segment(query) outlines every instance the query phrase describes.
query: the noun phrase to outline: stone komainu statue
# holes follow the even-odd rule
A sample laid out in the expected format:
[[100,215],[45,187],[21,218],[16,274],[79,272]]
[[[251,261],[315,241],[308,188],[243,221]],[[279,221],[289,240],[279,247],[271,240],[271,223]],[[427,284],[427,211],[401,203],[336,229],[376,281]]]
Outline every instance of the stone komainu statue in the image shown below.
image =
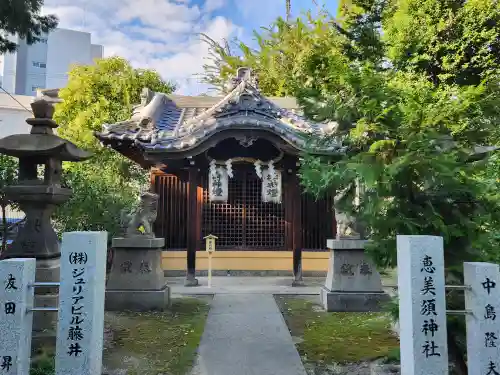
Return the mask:
[[359,239],[361,235],[358,230],[357,221],[355,217],[345,212],[341,211],[339,203],[347,194],[354,186],[351,184],[343,190],[338,193],[334,198],[335,220],[336,218],[337,229],[336,238],[339,239],[348,238],[355,239]]
[[159,196],[156,193],[146,192],[141,194],[138,206],[130,212],[124,208],[121,213],[121,226],[124,233],[125,237],[135,236],[139,235],[142,236],[155,237],[153,230],[153,225],[157,217],[157,209]]

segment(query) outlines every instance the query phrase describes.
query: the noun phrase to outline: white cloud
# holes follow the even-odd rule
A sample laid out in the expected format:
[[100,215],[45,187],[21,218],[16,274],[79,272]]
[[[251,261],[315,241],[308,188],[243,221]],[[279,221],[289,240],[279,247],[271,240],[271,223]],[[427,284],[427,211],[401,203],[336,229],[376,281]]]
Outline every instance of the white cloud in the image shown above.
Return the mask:
[[225,5],[226,1],[224,0],[206,0],[205,4],[204,5],[204,11],[207,12],[211,12],[220,8],[221,8]]
[[178,92],[189,94],[198,94],[207,88],[194,77],[201,72],[209,48],[199,39],[199,33],[205,33],[215,40],[220,41],[241,33],[241,28],[222,16],[214,17],[211,13],[224,5],[224,0],[207,0],[201,8],[186,0],[45,0],[44,13],[58,15],[61,27],[90,32],[92,36],[92,43],[103,44],[105,56],[119,55],[127,59],[135,66],[155,69],[166,79],[174,80],[179,86]]

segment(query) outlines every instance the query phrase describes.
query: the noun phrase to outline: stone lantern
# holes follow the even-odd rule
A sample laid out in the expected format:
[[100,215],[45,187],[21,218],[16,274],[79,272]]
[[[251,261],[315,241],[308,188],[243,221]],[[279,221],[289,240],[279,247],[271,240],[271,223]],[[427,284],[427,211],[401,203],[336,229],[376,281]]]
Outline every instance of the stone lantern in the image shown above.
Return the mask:
[[[56,207],[69,199],[71,195],[71,189],[61,187],[62,161],[82,161],[92,156],[72,143],[55,135],[53,129],[58,127],[57,123],[52,119],[54,111],[53,103],[42,98],[34,101],[31,105],[34,116],[25,121],[32,126],[30,134],[16,134],[0,139],[0,153],[19,158],[19,170],[18,181],[16,185],[6,187],[4,191],[8,199],[17,203],[26,215],[26,221],[11,246],[7,248],[1,258],[37,258],[37,269],[36,278],[37,282],[59,282],[59,269],[60,247],[58,238],[51,224],[51,216]],[[57,296],[47,288],[37,288],[35,302],[38,307],[54,307],[57,302]],[[47,320],[52,320],[50,314],[44,317],[42,312],[34,315],[34,329],[41,328]],[[44,170],[43,179],[38,178],[40,167]]]

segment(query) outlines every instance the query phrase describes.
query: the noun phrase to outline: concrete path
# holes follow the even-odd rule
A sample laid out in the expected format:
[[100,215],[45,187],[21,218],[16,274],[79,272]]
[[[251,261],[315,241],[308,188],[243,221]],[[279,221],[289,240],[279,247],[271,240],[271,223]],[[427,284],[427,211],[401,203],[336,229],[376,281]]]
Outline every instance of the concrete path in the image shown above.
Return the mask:
[[216,294],[211,304],[211,308],[199,348],[197,363],[192,371],[192,375],[306,375],[306,373],[285,322],[274,299],[271,294]]
[[172,295],[193,295],[216,294],[270,294],[319,295],[321,287],[325,283],[325,278],[304,278],[304,286],[292,287],[292,277],[251,277],[245,276],[241,277],[233,276],[220,276],[212,278],[212,287],[208,288],[208,277],[198,277],[200,285],[196,287],[188,287],[184,286],[185,277],[170,277],[166,278],[167,284],[170,288]]

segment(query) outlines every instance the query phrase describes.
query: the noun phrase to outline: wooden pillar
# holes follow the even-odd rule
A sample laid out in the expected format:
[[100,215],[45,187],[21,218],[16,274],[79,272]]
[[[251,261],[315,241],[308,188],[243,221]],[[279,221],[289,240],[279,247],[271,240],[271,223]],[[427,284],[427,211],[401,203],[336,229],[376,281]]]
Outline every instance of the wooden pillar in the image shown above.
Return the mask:
[[[151,193],[155,193],[159,195],[160,193],[157,186],[156,181],[156,169],[152,168],[150,168],[150,186],[149,190]],[[158,228],[157,219],[153,224],[153,231],[155,234],[155,236],[158,236]],[[159,198],[157,210],[159,212],[161,211],[160,204],[160,200]]]
[[198,231],[200,218],[198,214],[198,198],[197,189],[199,181],[199,175],[197,167],[193,166],[190,166],[188,172],[188,193],[187,232],[187,271],[185,283],[186,286],[198,286],[198,281],[195,276],[196,270],[196,255],[199,245]]
[[291,197],[293,209],[292,220],[293,266],[293,271],[294,277],[293,286],[298,286],[303,285],[302,278],[302,215],[301,194],[301,190],[296,170],[291,178]]
[[286,174],[284,174],[284,181],[283,179],[284,187],[283,202],[284,206],[285,228],[285,249],[292,251],[293,247],[293,212],[292,189],[293,182],[292,179],[291,169],[288,169]]
[[[332,218],[331,231],[331,233],[327,239],[331,239],[329,238],[335,239],[337,235],[337,226],[336,215],[333,201],[336,194],[336,193],[335,189],[331,194],[331,199],[328,200],[330,207],[329,212]],[[323,244],[326,249],[326,244],[327,243]]]

